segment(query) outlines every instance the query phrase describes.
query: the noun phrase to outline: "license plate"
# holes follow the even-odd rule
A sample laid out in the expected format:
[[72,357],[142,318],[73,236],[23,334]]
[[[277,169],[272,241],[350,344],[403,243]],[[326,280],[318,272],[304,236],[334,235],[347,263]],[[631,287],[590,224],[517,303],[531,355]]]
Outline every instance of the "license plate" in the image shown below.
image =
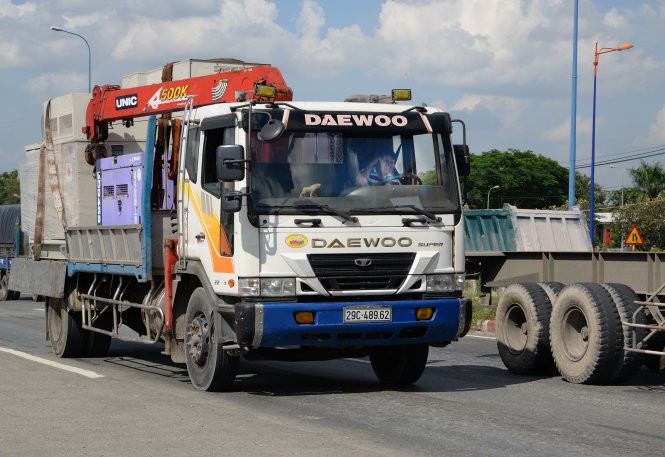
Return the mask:
[[345,307],[343,310],[343,322],[347,323],[385,322],[392,322],[392,307],[388,306],[354,306],[352,307]]

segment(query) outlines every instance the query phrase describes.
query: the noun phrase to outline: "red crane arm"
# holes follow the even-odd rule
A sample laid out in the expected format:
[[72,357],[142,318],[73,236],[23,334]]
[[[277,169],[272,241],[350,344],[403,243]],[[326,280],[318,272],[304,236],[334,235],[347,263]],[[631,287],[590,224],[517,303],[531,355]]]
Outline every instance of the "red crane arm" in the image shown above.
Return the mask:
[[253,91],[257,85],[268,85],[276,88],[275,101],[291,101],[293,93],[284,80],[278,68],[267,65],[259,65],[243,69],[137,87],[125,88],[115,85],[95,86],[86,113],[86,126],[81,129],[91,143],[97,143],[105,140],[108,134],[108,123],[120,120],[131,120],[137,117],[166,113],[183,110],[189,96],[193,97],[193,108],[218,103],[236,102],[236,91],[247,92],[247,99],[255,98]]

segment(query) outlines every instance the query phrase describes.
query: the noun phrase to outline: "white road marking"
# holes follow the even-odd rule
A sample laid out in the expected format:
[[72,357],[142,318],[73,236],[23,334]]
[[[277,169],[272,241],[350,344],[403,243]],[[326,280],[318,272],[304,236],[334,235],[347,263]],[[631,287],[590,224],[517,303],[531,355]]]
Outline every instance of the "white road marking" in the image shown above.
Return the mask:
[[496,337],[480,335],[474,335],[468,334],[463,338],[472,338],[483,339],[496,340]]
[[5,352],[22,358],[66,371],[81,375],[82,376],[90,378],[101,378],[105,376],[92,371],[78,368],[31,355],[30,354],[8,348],[0,347],[0,352]]

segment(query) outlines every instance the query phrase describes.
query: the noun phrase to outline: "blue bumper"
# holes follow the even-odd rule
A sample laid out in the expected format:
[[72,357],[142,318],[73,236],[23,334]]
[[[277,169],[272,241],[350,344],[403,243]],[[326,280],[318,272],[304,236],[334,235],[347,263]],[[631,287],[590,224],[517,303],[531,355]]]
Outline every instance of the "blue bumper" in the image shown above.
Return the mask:
[[[238,340],[242,346],[254,348],[268,348],[302,346],[336,347],[341,346],[372,346],[414,344],[433,344],[449,342],[459,337],[465,326],[466,309],[471,306],[469,299],[448,298],[444,299],[397,301],[304,303],[281,303],[277,302],[243,303],[237,308],[235,321]],[[346,323],[343,320],[343,308],[363,305],[388,306],[392,308],[392,322]],[[314,311],[316,321],[312,324],[298,324],[293,316],[299,311]],[[435,309],[432,318],[428,320],[416,320],[416,308],[431,307]]]

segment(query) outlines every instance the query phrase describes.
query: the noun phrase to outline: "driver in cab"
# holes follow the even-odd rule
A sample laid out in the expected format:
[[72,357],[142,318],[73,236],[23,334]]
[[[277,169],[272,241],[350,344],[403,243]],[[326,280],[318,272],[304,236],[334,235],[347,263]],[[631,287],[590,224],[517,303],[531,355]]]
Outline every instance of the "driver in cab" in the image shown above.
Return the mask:
[[399,184],[400,173],[395,168],[395,158],[393,154],[389,152],[380,155],[370,162],[366,168],[360,172],[356,179],[356,184],[361,186],[370,185],[383,185],[392,183]]

